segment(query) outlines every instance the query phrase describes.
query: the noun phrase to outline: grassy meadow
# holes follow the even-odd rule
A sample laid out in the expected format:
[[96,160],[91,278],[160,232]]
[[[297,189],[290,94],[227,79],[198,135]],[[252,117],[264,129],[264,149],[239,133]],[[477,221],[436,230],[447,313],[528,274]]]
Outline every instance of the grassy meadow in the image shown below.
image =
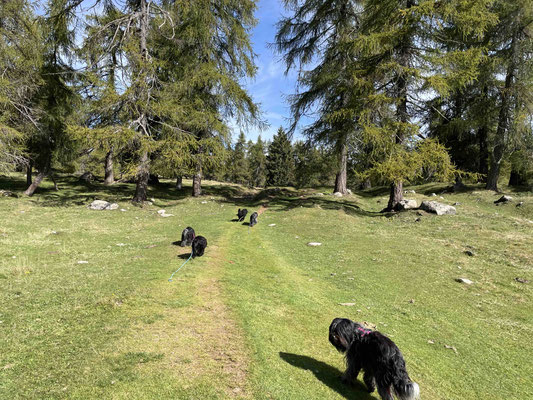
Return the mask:
[[[372,189],[339,199],[315,190],[281,190],[251,191],[237,186],[205,181],[205,196],[189,198],[190,181],[179,191],[168,181],[150,189],[153,205],[140,208],[129,203],[135,186],[121,183],[108,187],[79,183],[75,178],[62,177],[58,193],[46,181],[33,198],[0,197],[0,399],[379,399],[377,393],[368,394],[362,384],[347,388],[338,378],[344,368],[344,358],[328,343],[328,326],[335,316],[368,323],[393,339],[404,353],[410,377],[420,384],[422,399],[533,399],[533,193],[511,193],[514,203],[495,207],[496,194],[475,188],[460,194],[442,193],[444,185],[413,186],[417,193],[405,196],[419,200],[432,199],[449,204],[459,202],[456,216],[438,216],[412,211],[391,215],[379,214],[387,200],[387,189]],[[190,248],[176,246],[183,229],[189,225],[209,240],[205,255],[188,263],[169,283],[168,278],[188,257]],[[260,212],[258,225],[251,229],[235,220],[238,207]],[[0,189],[19,191],[25,186],[22,175],[0,178]],[[111,211],[92,211],[87,206],[94,198],[117,202],[121,208]],[[454,281],[460,276],[474,281],[471,286]],[[157,211],[164,208],[172,217],[162,218]],[[318,247],[306,246],[311,241],[323,243]],[[429,198],[433,191],[444,198]],[[522,199],[524,206],[514,207]]]

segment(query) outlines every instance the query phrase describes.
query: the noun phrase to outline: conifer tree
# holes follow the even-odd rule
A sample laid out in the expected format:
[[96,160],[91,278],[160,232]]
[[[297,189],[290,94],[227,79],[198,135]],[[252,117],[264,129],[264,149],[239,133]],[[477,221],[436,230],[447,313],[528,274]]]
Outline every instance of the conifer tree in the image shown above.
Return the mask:
[[244,184],[248,185],[250,181],[249,166],[249,161],[247,158],[247,146],[246,139],[243,132],[241,131],[238,139],[233,150],[231,160],[231,181],[235,183]]
[[294,159],[292,145],[286,133],[282,127],[280,127],[274,136],[272,142],[268,148],[267,163],[267,184],[273,186],[287,186],[293,183],[294,177]]
[[490,25],[492,18],[486,2],[474,0],[470,1],[452,1],[445,4],[438,2],[418,2],[414,0],[366,0],[359,35],[352,41],[357,61],[353,66],[353,72],[359,85],[370,91],[364,94],[360,117],[364,140],[371,144],[372,151],[377,154],[368,173],[375,175],[377,179],[391,182],[391,190],[387,210],[396,209],[403,196],[403,181],[415,177],[426,163],[432,164],[436,158],[442,161],[438,175],[442,179],[450,179],[455,172],[444,147],[435,142],[419,143],[420,138],[425,138],[418,122],[420,118],[419,110],[423,109],[422,99],[433,92],[447,97],[455,88],[464,87],[476,78],[478,65],[482,58],[481,49],[473,48],[468,50],[442,51],[435,39],[443,35],[452,20],[464,35],[475,34],[481,35]]
[[76,9],[82,0],[49,0],[46,4],[46,14],[37,20],[43,30],[42,59],[40,74],[41,83],[33,101],[36,107],[40,109],[39,127],[30,138],[28,142],[28,154],[39,173],[24,193],[29,196],[33,194],[45,177],[51,176],[57,190],[52,169],[54,163],[64,163],[70,161],[76,157],[75,144],[67,130],[68,119],[79,104],[80,97],[73,85],[76,79],[76,74],[69,62],[74,55],[75,45],[75,27],[72,23],[76,15]]
[[31,184],[31,164],[25,149],[25,143],[39,128],[39,110],[32,100],[41,84],[40,72],[42,59],[42,32],[38,24],[30,2],[26,0],[14,0],[0,4],[0,70],[2,74],[0,78],[0,171],[4,172],[12,169],[17,165],[21,166],[25,165],[28,170]]
[[267,175],[267,167],[266,148],[265,144],[262,140],[261,136],[259,135],[256,143],[249,146],[249,161],[251,181],[251,185],[257,187],[263,187],[266,185]]
[[300,71],[298,77],[298,92],[290,98],[293,120],[292,131],[304,115],[315,109],[317,116],[316,122],[305,128],[304,132],[314,143],[326,143],[334,148],[338,158],[338,169],[334,192],[347,193],[347,175],[348,143],[350,136],[357,132],[357,118],[353,111],[354,106],[358,101],[358,92],[353,83],[348,67],[355,60],[345,44],[358,34],[360,1],[346,0],[337,1],[323,0],[285,0],[286,8],[294,14],[282,19],[278,24],[275,46],[283,56],[288,71],[292,68],[296,68]]

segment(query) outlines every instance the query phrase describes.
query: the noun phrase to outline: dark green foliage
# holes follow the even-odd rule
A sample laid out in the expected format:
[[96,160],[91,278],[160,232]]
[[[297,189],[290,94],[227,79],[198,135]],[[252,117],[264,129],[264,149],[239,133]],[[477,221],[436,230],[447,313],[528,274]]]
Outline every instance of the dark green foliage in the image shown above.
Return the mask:
[[256,143],[254,145],[253,143],[249,145],[249,166],[250,172],[251,186],[259,187],[263,187],[266,185],[267,175],[267,169],[266,146],[259,135]]
[[241,131],[232,153],[229,167],[230,171],[230,180],[235,183],[243,184],[248,185],[250,181],[250,176],[249,161],[247,158],[247,146],[246,139],[243,132]]
[[273,186],[287,186],[293,183],[294,179],[294,159],[292,145],[285,131],[280,127],[276,135],[274,135],[272,142],[268,148],[267,163],[267,184]]
[[323,147],[316,147],[301,141],[297,141],[294,145],[295,173],[295,185],[300,188],[305,187],[328,186],[332,184],[334,180],[336,171],[336,166],[335,157]]

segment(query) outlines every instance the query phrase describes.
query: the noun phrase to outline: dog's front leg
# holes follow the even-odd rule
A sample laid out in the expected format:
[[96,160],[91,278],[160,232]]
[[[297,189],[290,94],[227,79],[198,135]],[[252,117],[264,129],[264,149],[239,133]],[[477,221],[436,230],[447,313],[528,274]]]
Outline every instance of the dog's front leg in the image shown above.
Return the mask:
[[345,384],[354,384],[359,373],[361,369],[361,364],[356,360],[352,360],[348,359],[348,364],[347,368],[345,372],[341,377],[341,381]]
[[364,382],[367,387],[369,393],[371,393],[375,390],[375,386],[374,377],[370,372],[366,371],[365,370],[363,378]]

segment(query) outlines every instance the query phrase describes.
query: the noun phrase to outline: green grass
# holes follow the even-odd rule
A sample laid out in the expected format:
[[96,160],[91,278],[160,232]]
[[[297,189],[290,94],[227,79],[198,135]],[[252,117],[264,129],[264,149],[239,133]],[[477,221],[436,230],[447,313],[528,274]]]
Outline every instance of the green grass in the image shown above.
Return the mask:
[[[337,379],[344,367],[343,358],[327,341],[327,330],[332,318],[340,316],[373,324],[397,343],[405,355],[410,376],[420,384],[423,399],[533,399],[533,370],[531,344],[533,340],[532,283],[518,283],[516,277],[533,281],[533,194],[524,192],[511,194],[525,206],[494,206],[495,194],[475,188],[462,194],[442,194],[444,203],[460,202],[457,216],[418,215],[412,211],[393,216],[378,214],[386,202],[386,190],[376,189],[340,199],[316,195],[313,190],[247,193],[236,186],[206,182],[206,195],[196,200],[164,183],[151,189],[155,205],[139,208],[130,204],[133,185],[83,185],[65,176],[57,193],[47,184],[32,198],[0,197],[0,398],[18,399],[166,399],[231,398],[276,399],[378,399],[377,394],[368,395],[361,384],[349,389]],[[189,251],[173,244],[188,224],[209,240],[206,255],[187,264],[170,284],[167,280]],[[266,206],[253,230],[233,221],[238,207],[256,210]],[[115,201],[126,211],[92,211],[86,207],[94,198]],[[415,186],[419,202],[444,188],[438,185]],[[0,189],[22,189],[22,177],[0,179]],[[470,286],[454,282],[460,276],[475,282]],[[156,211],[162,208],[175,217],[161,218]],[[322,242],[320,247],[307,247],[309,241]],[[473,257],[466,256],[465,249],[475,252]],[[356,303],[351,308],[338,303]]]

